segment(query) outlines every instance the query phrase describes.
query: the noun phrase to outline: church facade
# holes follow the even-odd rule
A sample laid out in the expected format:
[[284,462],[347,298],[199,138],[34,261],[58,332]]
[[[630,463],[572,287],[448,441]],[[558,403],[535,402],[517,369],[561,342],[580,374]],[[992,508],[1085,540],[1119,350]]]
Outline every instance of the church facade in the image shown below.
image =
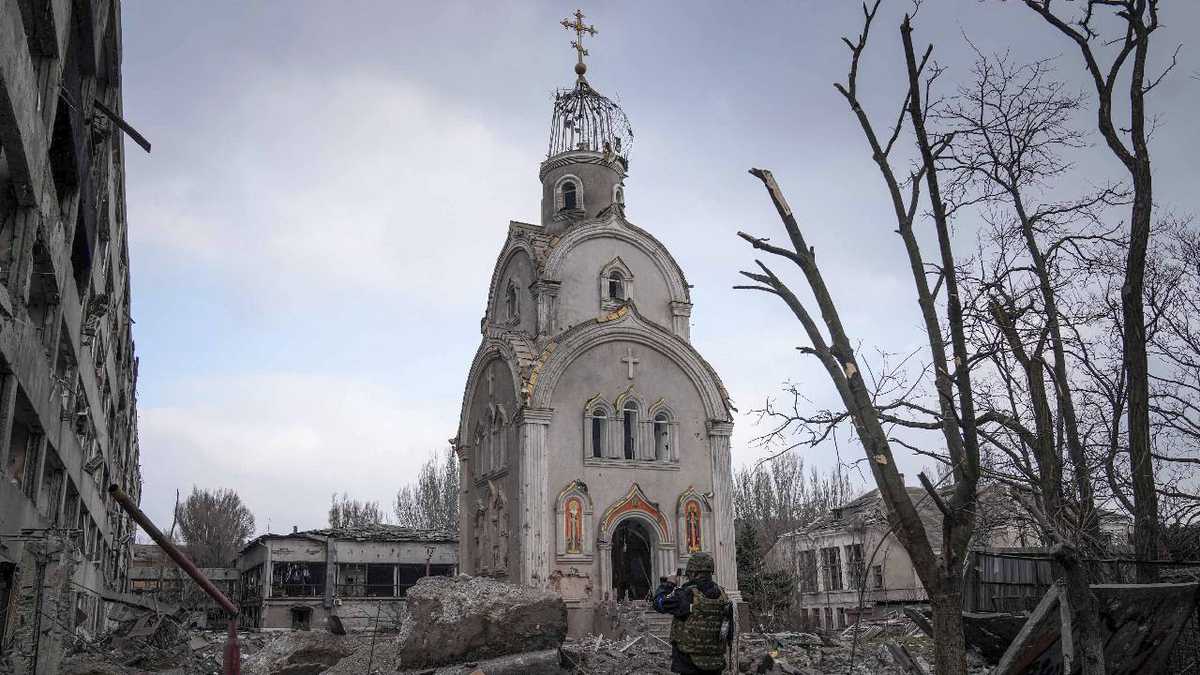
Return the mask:
[[[540,224],[511,222],[492,275],[479,345],[468,375],[457,434],[452,441],[461,462],[459,567],[466,572],[562,592],[577,627],[600,601],[645,596],[661,577],[685,566],[690,554],[704,549],[715,556],[717,581],[737,595],[730,455],[731,409],[719,377],[690,343],[691,297],[683,271],[659,240],[625,218],[624,189],[632,134],[621,109],[590,87],[580,51],[576,85],[556,95],[548,156],[539,169],[542,191]],[[571,28],[586,31],[578,14]]]

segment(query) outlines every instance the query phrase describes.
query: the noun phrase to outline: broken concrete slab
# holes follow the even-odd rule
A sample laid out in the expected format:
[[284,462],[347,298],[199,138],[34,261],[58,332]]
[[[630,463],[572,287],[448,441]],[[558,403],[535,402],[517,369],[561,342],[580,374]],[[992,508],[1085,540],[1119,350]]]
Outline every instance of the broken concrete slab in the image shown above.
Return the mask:
[[557,593],[501,582],[490,578],[461,575],[457,577],[425,577],[407,592],[408,613],[399,636],[400,666],[407,669],[453,664],[514,654],[559,648],[566,634],[567,616],[564,600]]

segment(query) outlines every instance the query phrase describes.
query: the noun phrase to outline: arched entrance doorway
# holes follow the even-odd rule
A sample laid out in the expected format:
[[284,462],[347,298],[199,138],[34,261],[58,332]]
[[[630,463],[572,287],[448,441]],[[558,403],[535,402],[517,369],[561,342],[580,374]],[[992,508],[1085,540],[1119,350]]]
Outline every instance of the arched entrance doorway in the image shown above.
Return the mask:
[[611,541],[613,595],[618,599],[646,599],[653,587],[653,576],[654,570],[652,562],[653,539],[648,529],[638,518],[629,518],[616,525]]

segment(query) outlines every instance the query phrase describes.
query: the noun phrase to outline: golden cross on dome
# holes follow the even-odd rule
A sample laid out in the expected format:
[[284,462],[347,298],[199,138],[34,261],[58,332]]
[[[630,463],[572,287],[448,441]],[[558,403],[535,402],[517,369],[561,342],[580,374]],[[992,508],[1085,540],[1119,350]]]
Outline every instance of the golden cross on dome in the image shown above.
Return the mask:
[[585,25],[583,22],[584,14],[578,8],[574,14],[574,22],[570,18],[565,19],[560,22],[565,29],[575,31],[577,38],[571,42],[572,47],[577,51],[578,60],[574,70],[581,78],[586,71],[586,65],[584,62],[583,57],[589,54],[583,45],[583,35],[586,33],[592,36],[596,36],[597,32],[593,25]]

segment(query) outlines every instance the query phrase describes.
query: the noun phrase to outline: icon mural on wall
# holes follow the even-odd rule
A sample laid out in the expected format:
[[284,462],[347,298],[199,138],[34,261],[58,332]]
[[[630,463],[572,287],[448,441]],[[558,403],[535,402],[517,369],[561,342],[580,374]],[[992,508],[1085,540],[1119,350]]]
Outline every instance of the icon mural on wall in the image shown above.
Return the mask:
[[689,501],[685,508],[686,538],[687,550],[689,554],[702,550],[701,531],[701,513],[699,504],[695,501]]
[[566,503],[565,534],[567,553],[576,554],[581,552],[582,548],[582,505],[579,498],[573,496],[568,499]]

